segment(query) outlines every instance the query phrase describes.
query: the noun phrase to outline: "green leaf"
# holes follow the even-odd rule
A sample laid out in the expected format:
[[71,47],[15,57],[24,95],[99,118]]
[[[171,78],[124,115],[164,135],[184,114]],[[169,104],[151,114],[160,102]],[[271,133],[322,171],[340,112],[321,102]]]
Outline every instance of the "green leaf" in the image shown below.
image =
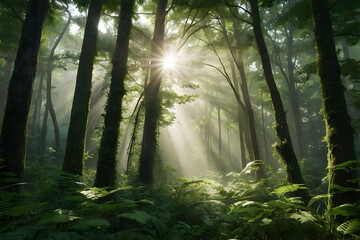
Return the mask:
[[289,216],[290,219],[294,219],[301,222],[302,223],[311,222],[315,220],[315,219],[312,215],[312,214],[306,211],[301,211],[297,213],[291,213]]
[[287,193],[294,192],[301,189],[307,189],[304,184],[288,184],[290,185],[285,185],[277,188],[271,193],[274,193],[280,196],[282,196]]
[[354,220],[347,221],[342,224],[339,226],[337,228],[338,231],[343,233],[346,234],[350,234],[359,233],[360,231],[360,219],[352,219]]
[[327,194],[320,194],[322,195],[317,195],[311,198],[307,206],[308,207],[309,207],[316,201],[322,199],[326,199],[330,196]]
[[2,214],[6,216],[11,216],[16,217],[29,213],[31,211],[28,207],[23,205],[18,205],[20,206],[16,206],[7,210]]
[[346,217],[353,216],[358,216],[359,214],[359,209],[356,209],[355,205],[348,203],[341,205],[331,209],[330,212],[331,214],[336,215],[341,215]]
[[93,228],[105,228],[110,227],[110,223],[107,220],[103,219],[98,218],[94,219],[81,219],[73,224],[68,228],[71,230],[75,230],[84,231],[89,230]]
[[4,233],[5,234],[0,234],[0,239],[12,239],[17,240],[34,239],[34,235],[39,231],[44,228],[44,226],[39,224],[34,225],[21,227],[12,232]]
[[78,219],[81,217],[72,216],[70,213],[72,212],[68,210],[57,209],[53,213],[49,215],[45,215],[44,217],[40,219],[39,223],[44,224],[59,223],[63,223],[72,221],[76,219]]
[[142,211],[133,211],[135,212],[127,213],[123,213],[116,216],[119,217],[130,219],[136,221],[141,224],[145,224],[150,221],[157,219],[147,213]]
[[79,240],[83,238],[77,233],[73,232],[52,232],[47,236],[46,240]]

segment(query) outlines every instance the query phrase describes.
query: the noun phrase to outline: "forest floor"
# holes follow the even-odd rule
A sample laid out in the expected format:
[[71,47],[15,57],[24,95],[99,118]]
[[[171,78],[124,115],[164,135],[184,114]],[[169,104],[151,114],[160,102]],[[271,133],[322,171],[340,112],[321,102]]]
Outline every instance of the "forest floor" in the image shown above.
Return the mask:
[[[360,221],[354,220],[354,213],[358,214],[355,218],[359,219],[359,205],[344,205],[328,211],[320,202],[325,201],[326,195],[315,196],[306,207],[300,198],[288,196],[302,186],[293,185],[271,186],[271,184],[246,180],[237,173],[229,174],[227,184],[221,184],[215,181],[206,179],[174,179],[171,184],[160,184],[155,187],[150,187],[125,184],[116,189],[94,188],[88,186],[75,177],[55,172],[48,174],[35,173],[31,177],[34,181],[24,184],[20,193],[4,191],[0,188],[0,239],[70,239],[169,239],[173,240],[182,239],[278,239],[290,240],[319,239],[360,239],[359,231]],[[334,220],[339,217],[344,219],[341,224]]]

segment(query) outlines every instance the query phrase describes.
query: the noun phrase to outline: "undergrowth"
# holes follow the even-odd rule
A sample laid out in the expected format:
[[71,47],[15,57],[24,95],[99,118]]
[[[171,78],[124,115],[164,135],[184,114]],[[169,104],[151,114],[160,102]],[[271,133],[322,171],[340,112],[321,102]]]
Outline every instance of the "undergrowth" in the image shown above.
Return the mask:
[[[124,186],[114,189],[88,187],[74,176],[54,172],[46,177],[43,172],[41,181],[23,184],[21,193],[7,192],[5,188],[0,189],[0,239],[58,239],[63,240],[94,239],[169,239],[173,240],[190,239],[220,239],[277,239],[281,240],[332,239],[359,239],[360,227],[360,204],[347,204],[328,210],[322,202],[328,195],[319,195],[314,197],[307,206],[299,199],[288,194],[303,187],[299,185],[270,186],[269,181],[258,182],[246,181],[237,173],[232,173],[227,176],[228,184],[222,184],[206,179],[178,179],[175,184],[162,185],[156,188],[150,188],[142,186]],[[344,222],[338,223],[334,220],[340,216]],[[2,177],[6,180],[10,176]],[[7,180],[11,185],[11,179]]]

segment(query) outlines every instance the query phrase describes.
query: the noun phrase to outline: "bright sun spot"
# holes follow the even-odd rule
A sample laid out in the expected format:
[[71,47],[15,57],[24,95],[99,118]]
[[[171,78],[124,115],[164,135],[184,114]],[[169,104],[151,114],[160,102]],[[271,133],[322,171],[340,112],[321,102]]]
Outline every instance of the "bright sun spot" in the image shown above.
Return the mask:
[[163,68],[166,70],[174,69],[176,65],[176,60],[174,56],[172,55],[168,55],[164,57],[163,62]]

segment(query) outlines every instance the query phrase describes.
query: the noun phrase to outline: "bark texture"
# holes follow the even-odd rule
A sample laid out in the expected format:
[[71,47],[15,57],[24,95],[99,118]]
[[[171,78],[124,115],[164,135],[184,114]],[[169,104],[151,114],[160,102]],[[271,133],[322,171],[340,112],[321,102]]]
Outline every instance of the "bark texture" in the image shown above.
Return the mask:
[[[293,147],[286,119],[286,113],[284,109],[282,101],[273,76],[268,51],[264,39],[261,27],[261,22],[259,14],[258,1],[256,0],[249,0],[251,8],[253,23],[253,30],[259,53],[261,58],[264,75],[271,98],[275,117],[275,129],[278,140],[276,145],[276,149],[285,166],[287,173],[287,179],[290,184],[305,184]],[[307,190],[302,190],[295,193],[303,198],[306,203],[310,199],[309,194]]]
[[[351,119],[348,114],[344,93],[344,88],[341,82],[340,73],[340,69],[336,53],[328,1],[324,1],[312,0],[311,5],[313,22],[317,52],[317,67],[321,85],[323,104],[323,110],[326,126],[326,138],[328,150],[329,186],[329,191],[331,195],[329,202],[329,206],[338,206],[345,203],[353,203],[359,200],[359,194],[354,191],[358,189],[358,184],[350,181],[357,178],[355,165],[348,171],[336,169],[337,166],[356,159],[354,147],[353,130],[351,124]],[[353,188],[353,191],[346,190],[347,187]]]
[[139,175],[139,181],[143,184],[152,184],[154,176],[153,171],[157,148],[157,133],[158,121],[160,113],[159,96],[159,92],[162,76],[161,63],[161,59],[163,56],[164,34],[167,0],[157,0],[157,8],[154,33],[151,48],[151,62],[150,66],[151,70],[150,77],[150,81],[145,90],[145,118],[141,152],[140,158]]
[[3,171],[13,173],[21,181],[23,178],[25,162],[25,154],[28,119],[35,75],[41,39],[43,25],[48,11],[49,5],[48,0],[30,0],[28,6],[15,63],[14,70],[9,84],[6,108],[0,139],[0,158],[5,159]]
[[[255,120],[250,98],[247,81],[244,68],[243,57],[241,50],[239,50],[236,56],[233,52],[233,57],[235,61],[235,63],[240,74],[241,84],[241,89],[243,97],[247,112],[251,142],[252,150],[254,155],[254,159],[251,160],[259,160],[261,159],[256,132]],[[236,25],[234,25],[234,34],[236,42],[238,47],[242,45],[241,40],[240,32]]]
[[100,143],[99,154],[95,184],[96,187],[114,187],[116,178],[116,164],[119,133],[120,123],[122,119],[122,102],[125,92],[124,82],[127,71],[127,61],[131,27],[132,23],[133,8],[135,0],[122,0],[121,5],[120,20],[118,28],[118,32],[114,57],[113,58],[113,64],[112,75],[109,93],[105,111],[104,124],[104,128]]
[[3,81],[0,85],[0,127],[1,127],[5,111],[6,102],[7,94],[8,87],[11,75],[11,70],[13,62],[13,61],[9,60],[11,59],[5,58],[5,63],[4,70]]
[[93,62],[96,54],[96,46],[98,29],[98,25],[100,18],[102,8],[103,0],[90,0],[88,15],[86,23],[84,36],[77,75],[75,90],[67,138],[64,161],[62,167],[63,171],[72,174],[81,175],[83,174],[85,141],[88,117],[92,83]]

